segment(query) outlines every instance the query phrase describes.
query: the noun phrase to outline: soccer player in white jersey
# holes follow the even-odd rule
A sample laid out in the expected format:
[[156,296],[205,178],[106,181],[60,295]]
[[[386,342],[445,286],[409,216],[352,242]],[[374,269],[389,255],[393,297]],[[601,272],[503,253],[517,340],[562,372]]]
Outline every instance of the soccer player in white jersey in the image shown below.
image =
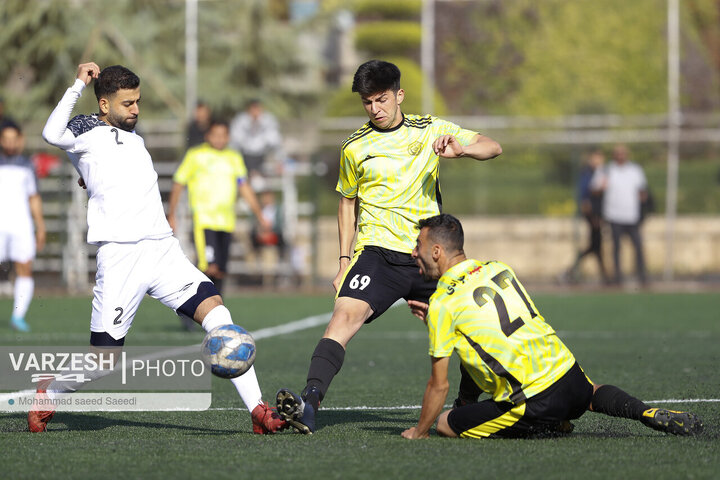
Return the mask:
[[0,132],[0,223],[0,261],[11,260],[14,264],[15,275],[13,309],[10,322],[11,327],[22,332],[30,332],[30,327],[25,320],[25,315],[33,298],[34,284],[32,273],[32,264],[37,250],[42,250],[46,234],[42,211],[42,201],[37,188],[37,182],[33,166],[27,157],[22,155],[24,140],[20,128],[13,124],[7,124]]
[[[207,331],[222,325],[232,324],[231,315],[211,281],[189,261],[182,251],[166,219],[151,158],[142,138],[134,130],[139,114],[140,80],[132,71],[118,64],[102,70],[93,62],[79,65],[75,82],[66,92],[48,120],[42,136],[49,143],[65,150],[88,191],[88,243],[98,245],[96,284],[93,292],[90,347],[121,349],[140,302],[146,293],[180,314],[192,318]],[[248,372],[232,381],[251,414],[254,433],[273,433],[287,425],[263,400],[253,366]],[[93,80],[100,113],[69,118],[83,90]],[[28,417],[30,431],[44,431],[55,411],[30,411]],[[49,385],[38,385],[38,395],[46,395],[52,399],[59,393],[73,390],[54,382]]]

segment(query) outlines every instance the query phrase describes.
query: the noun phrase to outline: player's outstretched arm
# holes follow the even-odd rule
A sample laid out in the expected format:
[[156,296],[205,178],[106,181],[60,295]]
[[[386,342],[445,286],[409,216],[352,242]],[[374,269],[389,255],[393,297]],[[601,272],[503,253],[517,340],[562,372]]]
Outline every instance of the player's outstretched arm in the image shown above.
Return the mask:
[[406,430],[401,435],[407,439],[411,439],[428,438],[430,429],[442,411],[449,389],[449,383],[447,375],[450,357],[439,358],[431,357],[432,367],[431,376],[428,382],[424,396],[423,401],[420,419],[417,426]]
[[238,189],[241,195],[251,209],[257,220],[262,231],[272,231],[272,224],[265,218],[254,191],[248,181],[244,181],[238,185]]
[[451,135],[442,135],[433,142],[433,149],[436,154],[445,158],[471,157],[477,160],[485,160],[497,157],[502,153],[502,148],[499,143],[489,137],[481,135],[476,135],[470,144],[464,146],[459,143],[455,136]]
[[84,88],[89,84],[91,80],[99,75],[100,69],[94,62],[89,62],[78,66],[75,83],[67,91],[51,114],[42,132],[43,139],[50,144],[61,148],[65,150],[71,149],[74,145],[75,141],[75,136],[66,128],[72,111],[80,96]]

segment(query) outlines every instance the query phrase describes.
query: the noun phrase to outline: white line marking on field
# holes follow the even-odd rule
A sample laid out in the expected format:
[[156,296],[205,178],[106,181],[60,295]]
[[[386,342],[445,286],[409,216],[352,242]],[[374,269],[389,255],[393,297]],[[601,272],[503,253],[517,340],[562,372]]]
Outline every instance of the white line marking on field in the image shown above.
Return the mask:
[[[320,411],[383,411],[406,410],[420,410],[422,405],[400,405],[398,406],[359,406],[337,407],[321,407]],[[655,400],[645,401],[648,405],[657,404],[661,404],[665,403],[670,404],[695,403],[720,403],[720,399],[664,399],[662,400]],[[207,411],[246,411],[246,407],[211,407]],[[453,405],[445,405],[444,408],[451,408]]]

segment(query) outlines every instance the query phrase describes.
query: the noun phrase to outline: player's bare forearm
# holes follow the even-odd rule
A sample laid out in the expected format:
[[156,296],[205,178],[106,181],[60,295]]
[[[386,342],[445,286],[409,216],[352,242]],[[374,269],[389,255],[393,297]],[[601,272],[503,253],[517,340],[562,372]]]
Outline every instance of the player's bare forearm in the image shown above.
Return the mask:
[[338,212],[338,229],[340,253],[341,256],[352,256],[352,245],[355,234],[357,219],[357,197],[353,198],[349,198],[342,196],[339,203]]
[[474,140],[468,145],[463,147],[463,152],[461,156],[468,157],[481,161],[491,159],[499,156],[502,152],[502,148],[499,143],[489,137],[481,135],[477,135]]
[[42,201],[39,194],[36,194],[29,197],[29,204],[32,217],[35,225],[36,245],[38,251],[42,250],[44,247],[46,236],[46,229],[43,216]]
[[357,197],[353,198],[348,198],[341,195],[338,208],[338,227],[339,249],[339,269],[337,274],[332,283],[336,292],[340,287],[340,282],[350,262],[350,257],[352,257],[352,246],[356,228],[357,220]]
[[184,185],[176,182],[173,182],[169,199],[168,216],[175,216],[180,197],[184,189]]
[[449,389],[449,383],[447,377],[447,371],[449,363],[449,357],[444,358],[432,358],[432,373],[427,385],[423,400],[421,414],[417,426],[402,433],[405,438],[428,438],[430,429],[442,411]]
[[173,181],[173,183],[170,194],[167,218],[171,228],[174,232],[176,229],[176,213],[179,200],[184,189],[184,185]]
[[254,191],[250,186],[248,182],[243,182],[238,187],[241,195],[248,204],[263,230],[268,230],[271,228],[268,221],[264,217],[260,206]]
[[502,149],[499,143],[488,137],[479,134],[474,136],[471,142],[465,146],[461,145],[455,136],[451,135],[443,135],[434,140],[432,147],[434,152],[440,157],[451,158],[469,157],[478,160],[485,160],[493,158],[501,154]]

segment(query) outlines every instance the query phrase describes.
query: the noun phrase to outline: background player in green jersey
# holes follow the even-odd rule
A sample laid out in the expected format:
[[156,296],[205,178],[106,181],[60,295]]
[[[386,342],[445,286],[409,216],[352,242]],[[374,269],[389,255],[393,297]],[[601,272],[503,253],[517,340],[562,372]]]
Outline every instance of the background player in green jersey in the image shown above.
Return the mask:
[[476,160],[486,160],[498,156],[502,151],[500,145],[492,139],[436,117],[404,114],[401,109],[405,93],[400,86],[400,70],[393,64],[377,59],[362,64],[355,73],[352,90],[358,94],[369,121],[349,137],[342,145],[339,178],[336,189],[341,195],[338,209],[339,251],[339,270],[332,284],[337,292],[333,315],[313,354],[307,377],[307,383],[300,397],[285,389],[280,390],[277,397],[278,411],[301,433],[312,433],[315,429],[315,414],[332,380],[342,366],[347,344],[363,325],[375,319],[399,299],[426,301],[435,289],[435,281],[422,280],[410,254],[414,247],[419,219],[440,213],[442,204],[439,180],[439,157],[454,159],[465,157]]
[[[695,414],[652,408],[614,386],[593,384],[585,375],[572,354],[542,317],[511,269],[501,262],[482,262],[466,258],[463,248],[464,236],[460,222],[452,215],[442,214],[419,221],[420,231],[413,254],[424,277],[438,280],[437,289],[427,305],[412,301],[415,314],[426,322],[429,331],[432,371],[425,391],[419,425],[403,431],[402,436],[409,439],[426,438],[436,419],[438,434],[449,437],[483,438],[490,437],[523,437],[544,434],[568,433],[573,429],[569,421],[578,418],[587,410],[637,420],[654,429],[678,435],[692,435],[702,432],[702,422]],[[463,365],[476,384],[475,397],[463,404],[441,414],[449,388],[447,373],[450,355],[456,351]],[[491,399],[478,401],[481,390],[490,393]]]

